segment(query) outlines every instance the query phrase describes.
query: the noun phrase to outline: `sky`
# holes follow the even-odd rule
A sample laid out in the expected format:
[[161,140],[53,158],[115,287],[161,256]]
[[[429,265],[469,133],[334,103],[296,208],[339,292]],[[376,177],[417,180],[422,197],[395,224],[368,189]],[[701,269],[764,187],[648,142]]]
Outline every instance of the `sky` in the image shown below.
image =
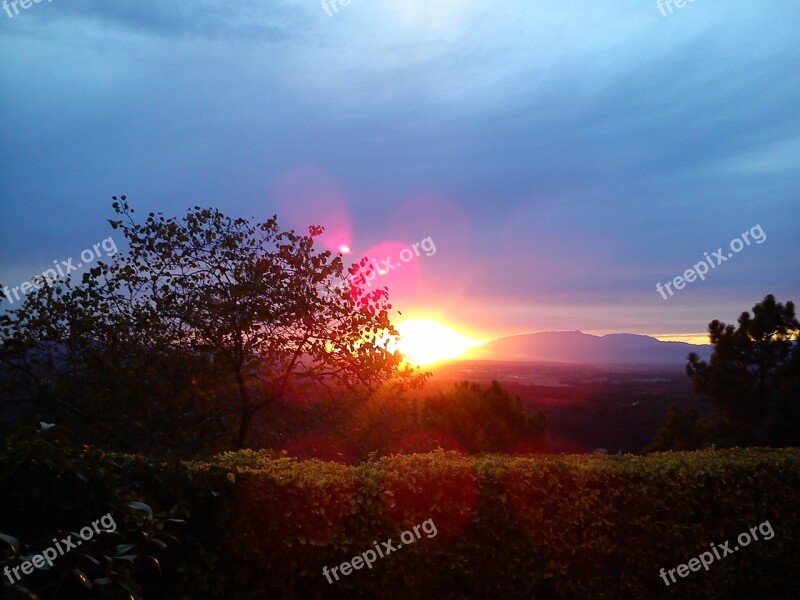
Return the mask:
[[[424,0],[352,0],[347,6],[316,1],[52,0],[0,11],[0,284],[13,287],[87,249],[110,237],[111,196],[125,194],[140,215],[154,210],[178,217],[191,205],[215,206],[227,214],[265,220],[275,212],[285,227],[328,226],[324,243],[392,263],[383,279],[402,318],[432,318],[477,339],[548,330],[641,333],[697,341],[713,318],[731,322],[770,292],[780,300],[800,301],[800,3],[783,1],[699,0],[661,10],[654,1]],[[715,268],[670,295],[656,289],[707,258]],[[751,242],[732,254],[729,243],[747,232]],[[709,257],[721,247],[723,263]]]

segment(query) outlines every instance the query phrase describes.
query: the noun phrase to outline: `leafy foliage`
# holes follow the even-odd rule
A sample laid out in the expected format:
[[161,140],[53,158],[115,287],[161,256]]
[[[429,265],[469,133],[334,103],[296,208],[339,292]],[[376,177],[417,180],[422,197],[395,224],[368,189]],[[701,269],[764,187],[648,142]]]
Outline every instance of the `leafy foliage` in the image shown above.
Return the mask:
[[773,295],[767,295],[762,302],[753,306],[753,315],[744,311],[738,319],[738,327],[715,320],[709,324],[709,338],[715,349],[709,362],[701,361],[695,353],[690,354],[686,372],[692,378],[694,390],[709,398],[719,410],[723,419],[721,425],[736,444],[800,445],[800,324],[796,318],[794,304],[790,301],[784,305],[776,301]]
[[[73,600],[84,599],[123,600],[162,597],[162,576],[173,577],[180,551],[180,528],[186,524],[184,508],[179,505],[156,512],[146,503],[136,484],[127,479],[123,466],[114,460],[107,461],[96,473],[86,463],[84,453],[62,454],[51,441],[39,439],[30,444],[22,444],[22,457],[30,462],[23,468],[33,471],[21,473],[20,462],[16,466],[4,459],[0,481],[4,489],[3,514],[14,514],[16,519],[3,525],[6,532],[0,534],[0,569],[7,575],[2,584],[4,598],[24,600]],[[46,563],[27,575],[19,568],[47,548],[60,551],[51,566]],[[93,532],[82,538],[79,528]],[[62,494],[68,490],[74,495],[67,497],[49,494]],[[24,491],[18,488],[19,483],[28,486]],[[71,539],[73,550],[64,540]]]
[[175,451],[185,456],[267,443],[266,435],[280,433],[269,427],[254,431],[289,406],[307,418],[322,420],[333,411],[360,400],[389,385],[396,391],[421,384],[425,377],[401,363],[401,356],[386,349],[385,337],[396,333],[390,321],[387,290],[358,286],[356,274],[367,267],[366,258],[346,270],[341,256],[315,250],[314,240],[324,229],[312,226],[307,236],[280,229],[275,216],[262,224],[227,216],[217,210],[193,207],[182,220],[151,213],[143,223],[138,223],[124,195],[112,204],[119,218],[111,221],[112,228],[123,231],[129,250],[116,254],[110,263],[100,262],[75,285],[70,279],[57,285],[45,285],[27,297],[22,306],[0,316],[0,334],[10,340],[0,350],[8,384],[19,390],[12,399],[30,410],[29,421],[53,421],[79,428],[81,440],[118,449],[166,453]]
[[[638,598],[668,595],[658,571],[684,562],[708,548],[709,543],[726,541],[768,519],[776,532],[773,540],[756,542],[673,586],[678,597],[798,597],[800,586],[795,567],[800,559],[800,514],[795,503],[800,489],[800,453],[796,450],[736,450],[657,454],[647,456],[471,457],[449,452],[387,457],[355,467],[315,460],[302,462],[251,451],[222,454],[206,462],[158,464],[141,457],[14,442],[0,460],[3,488],[15,491],[0,497],[0,514],[20,515],[11,534],[18,537],[42,526],[43,503],[70,500],[88,514],[100,514],[121,470],[136,480],[139,493],[149,498],[156,514],[174,505],[190,515],[179,567],[165,576],[163,596],[175,599],[348,598],[394,598],[401,589],[406,597],[469,598]],[[333,567],[372,547],[375,540],[397,539],[402,531],[428,518],[437,525],[438,536],[407,547],[330,585],[322,575],[322,566]],[[45,496],[33,490],[47,484]],[[84,473],[88,483],[73,475]]]
[[654,440],[644,451],[651,452],[672,450],[683,451],[692,450],[702,447],[708,436],[702,433],[710,428],[707,420],[698,420],[698,411],[692,407],[683,412],[677,404],[672,404],[668,410],[664,426],[658,431]]
[[382,396],[360,411],[356,419],[343,421],[341,429],[360,459],[371,453],[379,454],[427,452],[441,448],[461,451],[473,454],[505,452],[510,453],[519,452],[542,451],[545,447],[546,417],[541,411],[528,412],[519,396],[513,396],[496,380],[486,386],[468,382],[457,383],[451,388],[432,396],[416,399],[409,399],[402,396]]
[[512,453],[543,439],[546,428],[546,419],[541,410],[528,414],[520,398],[509,394],[496,380],[485,388],[478,384],[466,382],[458,383],[451,391],[426,399],[420,407],[420,419],[423,430],[432,430],[441,432],[454,439],[469,453]]

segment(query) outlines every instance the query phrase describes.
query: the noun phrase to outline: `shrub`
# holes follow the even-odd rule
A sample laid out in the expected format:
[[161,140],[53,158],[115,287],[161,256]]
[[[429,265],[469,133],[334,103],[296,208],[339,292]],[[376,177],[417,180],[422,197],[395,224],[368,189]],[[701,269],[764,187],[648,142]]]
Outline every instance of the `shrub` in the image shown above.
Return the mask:
[[[637,456],[471,457],[449,452],[387,457],[354,467],[314,460],[302,462],[258,452],[226,453],[206,462],[156,463],[144,457],[56,447],[37,442],[9,447],[0,463],[2,532],[23,539],[35,539],[48,528],[69,526],[60,521],[100,515],[119,477],[129,480],[158,513],[177,509],[187,519],[185,547],[163,597],[176,599],[349,598],[537,598],[616,598],[673,597],[687,598],[800,597],[800,525],[796,503],[800,490],[800,450],[731,450]],[[658,570],[672,568],[768,519],[775,530],[775,537],[749,546],[666,588]],[[322,575],[323,566],[334,567],[417,524],[432,518],[439,534],[404,548],[331,584]]]

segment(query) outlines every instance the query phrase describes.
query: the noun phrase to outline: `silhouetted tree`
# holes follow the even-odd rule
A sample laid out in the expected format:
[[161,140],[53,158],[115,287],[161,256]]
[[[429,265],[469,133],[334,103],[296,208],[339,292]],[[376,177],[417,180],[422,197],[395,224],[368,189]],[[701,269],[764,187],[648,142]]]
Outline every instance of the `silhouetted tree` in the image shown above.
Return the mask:
[[709,362],[701,361],[695,353],[690,354],[685,373],[692,378],[694,390],[708,397],[721,412],[723,428],[728,428],[731,436],[738,444],[795,445],[800,443],[800,360],[798,348],[800,329],[793,302],[777,303],[773,295],[767,295],[762,302],[753,306],[753,315],[744,311],[738,319],[738,327],[715,320],[709,324],[709,337],[714,349]]
[[401,363],[401,355],[385,350],[385,336],[396,333],[390,320],[387,289],[367,289],[352,282],[367,263],[366,258],[346,270],[341,256],[315,250],[314,240],[324,229],[311,226],[308,236],[280,230],[275,216],[262,224],[228,217],[217,210],[194,207],[180,220],[153,213],[140,225],[123,195],[112,204],[119,218],[110,224],[123,232],[130,250],[116,254],[110,263],[100,262],[75,285],[69,279],[57,285],[45,285],[27,297],[22,306],[0,317],[0,334],[15,341],[17,350],[0,355],[10,374],[29,386],[34,418],[78,422],[90,436],[130,450],[150,446],[169,448],[184,443],[198,449],[241,448],[248,444],[254,420],[280,403],[318,401],[334,405],[363,398],[387,384],[402,388],[419,384],[425,378]]
[[483,453],[505,453],[546,451],[546,416],[540,411],[528,411],[519,397],[510,395],[497,381],[487,386],[467,382],[457,383],[451,388],[432,396],[416,399],[390,394],[382,394],[356,414],[342,420],[336,432],[343,445],[347,445],[357,459],[365,459],[371,454],[414,453],[427,452],[441,448],[474,454]]
[[527,444],[543,441],[546,429],[546,417],[540,410],[529,413],[518,396],[512,396],[496,380],[484,388],[476,383],[463,382],[456,384],[453,389],[426,399],[419,405],[421,430],[432,431],[452,437],[469,453],[485,453],[489,452],[508,453],[520,450]]
[[697,411],[694,407],[684,411],[676,404],[672,404],[667,412],[665,425],[657,432],[654,441],[643,452],[667,451],[672,450],[679,451],[694,450],[702,447],[706,444],[711,430],[713,426],[708,420],[699,420]]

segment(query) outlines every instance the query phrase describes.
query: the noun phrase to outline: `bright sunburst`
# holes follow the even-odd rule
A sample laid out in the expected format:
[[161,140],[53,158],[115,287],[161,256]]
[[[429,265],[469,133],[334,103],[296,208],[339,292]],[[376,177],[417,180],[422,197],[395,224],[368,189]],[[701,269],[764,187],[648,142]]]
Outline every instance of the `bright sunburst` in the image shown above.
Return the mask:
[[461,356],[467,349],[484,343],[469,338],[435,321],[429,320],[411,320],[395,325],[401,336],[398,344],[398,349],[406,358],[409,362],[418,365],[424,365]]

